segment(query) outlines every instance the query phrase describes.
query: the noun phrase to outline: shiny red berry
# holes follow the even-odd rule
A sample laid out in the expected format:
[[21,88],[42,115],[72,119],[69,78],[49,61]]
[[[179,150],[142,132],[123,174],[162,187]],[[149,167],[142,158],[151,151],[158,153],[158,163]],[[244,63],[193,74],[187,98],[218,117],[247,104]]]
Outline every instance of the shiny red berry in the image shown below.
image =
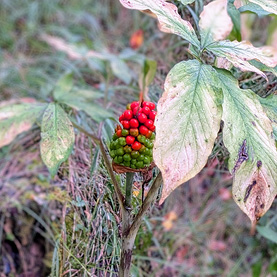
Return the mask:
[[140,123],[144,123],[148,118],[147,118],[146,114],[142,113],[139,113],[137,117],[137,118]]
[[119,118],[119,120],[120,122],[124,120],[125,118],[124,119],[124,114],[122,114]]
[[146,106],[142,108],[142,112],[146,115],[149,115],[150,112],[150,108]]
[[144,124],[146,127],[150,129],[151,128],[154,126],[154,122],[153,121],[149,119],[150,120],[147,120]]
[[149,102],[148,108],[149,106],[150,110],[154,110],[155,108],[155,104],[151,102]]
[[155,125],[152,125],[152,126],[148,128],[153,132],[155,131]]
[[133,118],[134,119],[131,119],[129,123],[130,123],[130,127],[132,128],[136,128],[139,127],[139,123],[138,120]]
[[133,114],[132,110],[126,110],[123,115],[124,115],[124,119],[127,120],[131,120],[133,118]]
[[131,136],[127,136],[126,139],[126,143],[130,145],[132,145],[134,143],[135,139],[135,137]]
[[135,141],[132,145],[132,149],[136,151],[140,150],[141,146],[142,146],[141,143],[140,143],[137,141]]
[[116,131],[116,133],[117,137],[121,137],[122,135],[122,130],[120,129]]
[[148,128],[144,126],[140,126],[139,130],[140,134],[141,134],[146,136],[148,133],[149,129]]
[[130,106],[130,107],[133,111],[134,108],[139,106],[139,102],[138,101],[136,102],[132,102]]
[[149,132],[145,135],[146,137],[147,138],[151,138],[152,134],[152,131],[150,130],[147,131]]
[[125,120],[123,121],[122,122],[123,128],[126,129],[130,129],[130,125],[129,121]]
[[151,111],[149,114],[149,119],[150,119],[154,122],[157,112],[155,111]]

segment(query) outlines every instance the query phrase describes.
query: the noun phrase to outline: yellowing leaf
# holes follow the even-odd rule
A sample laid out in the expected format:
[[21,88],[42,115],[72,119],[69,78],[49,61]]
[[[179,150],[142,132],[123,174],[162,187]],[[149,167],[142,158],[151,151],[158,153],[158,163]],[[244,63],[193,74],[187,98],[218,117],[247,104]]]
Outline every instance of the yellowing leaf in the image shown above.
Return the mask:
[[276,66],[276,62],[273,58],[273,53],[266,53],[263,49],[255,48],[252,44],[248,42],[226,41],[219,41],[211,44],[206,47],[206,49],[214,53],[216,56],[224,58],[231,62],[234,66],[239,68],[243,71],[250,71],[255,72],[260,75],[266,78],[266,75],[260,70],[249,62],[247,61],[253,60],[257,60],[266,65],[267,66],[272,68]]
[[158,110],[155,122],[156,128],[156,138],[154,146],[154,159],[156,164],[162,173],[164,183],[160,203],[162,203],[171,192],[180,185],[196,175],[204,167],[211,152],[220,126],[221,114],[221,109],[220,105],[221,97],[221,93],[217,88],[218,81],[216,72],[211,66],[202,64],[195,60],[181,62],[174,66],[167,76],[165,84],[165,91],[162,97],[159,101],[157,109]]
[[134,9],[143,11],[144,10],[149,10],[154,13],[157,17],[160,23],[159,28],[160,26],[161,31],[176,34],[182,37],[194,45],[199,47],[199,41],[192,26],[189,22],[182,19],[178,13],[177,7],[173,4],[167,2],[163,0],[120,0],[121,4],[125,7],[129,9]]
[[258,5],[264,9],[264,10],[277,15],[277,1],[275,0],[248,0],[251,2]]
[[205,46],[215,40],[221,40],[226,38],[231,32],[233,27],[233,23],[227,11],[227,4],[228,0],[215,0],[204,7],[204,8],[200,16],[199,27],[200,25],[201,31],[202,45]]
[[7,145],[13,141],[17,135],[30,129],[34,123],[38,120],[46,106],[45,104],[37,103],[24,103],[20,104],[15,104],[3,106],[0,109],[0,147]]
[[75,138],[74,134],[74,130],[71,122],[67,115],[64,111],[59,105],[54,103],[50,103],[46,109],[43,115],[42,123],[41,128],[41,139],[40,146],[41,156],[43,161],[48,168],[52,176],[55,175],[61,163],[65,161],[69,156],[71,152]]
[[236,202],[239,206],[248,216],[254,225],[259,219],[270,207],[277,193],[277,152],[274,139],[272,135],[272,127],[269,119],[263,110],[258,98],[251,90],[243,90],[239,88],[237,81],[231,74],[222,70],[218,70],[223,92],[223,119],[224,123],[223,136],[224,145],[226,146],[230,154],[229,163],[229,171],[234,175],[233,186],[233,196]]

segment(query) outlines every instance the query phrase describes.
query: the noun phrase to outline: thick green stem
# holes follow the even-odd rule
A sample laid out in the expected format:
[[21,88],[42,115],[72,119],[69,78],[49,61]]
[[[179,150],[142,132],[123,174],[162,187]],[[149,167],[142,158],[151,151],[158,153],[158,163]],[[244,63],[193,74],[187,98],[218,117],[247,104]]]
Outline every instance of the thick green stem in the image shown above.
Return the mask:
[[127,209],[131,209],[132,207],[132,197],[133,187],[133,183],[134,173],[132,172],[127,172],[126,175],[126,186],[125,203],[125,208]]

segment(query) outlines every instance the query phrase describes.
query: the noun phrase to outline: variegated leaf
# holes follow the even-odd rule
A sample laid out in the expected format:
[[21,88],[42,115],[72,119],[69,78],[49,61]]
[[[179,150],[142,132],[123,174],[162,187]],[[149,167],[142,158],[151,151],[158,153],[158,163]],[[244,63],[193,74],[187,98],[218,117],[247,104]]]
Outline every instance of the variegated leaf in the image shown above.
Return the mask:
[[225,59],[232,63],[234,66],[239,68],[243,71],[250,71],[255,72],[260,75],[266,78],[266,75],[260,70],[249,62],[247,61],[253,60],[257,60],[269,67],[275,67],[277,62],[273,59],[274,55],[270,53],[266,53],[263,49],[255,48],[251,43],[247,42],[225,41],[221,41],[215,42],[207,46],[206,49],[212,52],[217,56]]
[[180,185],[195,176],[204,167],[211,152],[220,126],[221,114],[221,92],[217,87],[218,82],[216,72],[211,66],[202,64],[195,60],[191,60],[181,62],[174,66],[167,76],[165,83],[165,90],[162,97],[158,102],[156,122],[156,138],[154,146],[154,159],[156,164],[162,172],[164,182],[162,196],[160,202],[161,204],[170,193]]
[[20,104],[15,104],[3,106],[0,109],[0,147],[7,145],[13,141],[17,135],[21,133],[29,130],[32,126],[41,116],[43,112],[47,105],[40,103],[22,103]]
[[52,176],[55,175],[61,163],[67,160],[72,150],[73,145],[75,137],[74,134],[74,130],[71,122],[64,110],[57,104],[51,102],[46,109],[43,115],[42,123],[41,128],[41,139],[40,146],[41,156],[43,161],[48,168]]
[[277,15],[277,1],[275,0],[248,0],[251,2],[258,5],[264,9],[264,10]]
[[200,13],[200,18],[199,25],[201,29],[201,42],[202,48],[214,41],[221,40],[225,39],[231,32],[233,27],[233,23],[227,11],[227,6],[228,0],[215,0],[205,6],[201,14]]
[[177,7],[173,4],[169,3],[164,0],[120,0],[121,4],[125,7],[129,9],[134,9],[143,11],[145,10],[149,10],[155,14],[159,20],[160,26],[161,31],[166,32],[173,33],[178,35],[182,37],[197,47],[199,47],[199,41],[193,28],[190,22],[183,20],[178,13]]
[[269,119],[263,109],[256,94],[250,90],[243,90],[239,88],[237,80],[232,75],[226,71],[218,70],[220,80],[223,92],[223,119],[224,123],[223,136],[224,145],[226,146],[230,154],[229,163],[229,171],[234,175],[233,186],[233,197],[238,205],[248,216],[254,225],[265,213],[270,207],[277,193],[277,152],[274,139],[272,135],[272,127]]

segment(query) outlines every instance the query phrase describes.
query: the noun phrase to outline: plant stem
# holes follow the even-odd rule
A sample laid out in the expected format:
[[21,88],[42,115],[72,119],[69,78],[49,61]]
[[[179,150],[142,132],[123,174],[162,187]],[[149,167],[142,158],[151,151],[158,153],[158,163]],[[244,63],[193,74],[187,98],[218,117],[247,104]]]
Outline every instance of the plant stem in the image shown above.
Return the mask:
[[84,134],[92,139],[95,143],[99,145],[104,161],[104,162],[114,185],[116,194],[120,207],[122,214],[125,209],[124,206],[124,197],[122,193],[119,185],[114,174],[113,170],[108,157],[106,153],[104,145],[101,139],[96,136],[95,135],[88,132],[71,119],[71,121],[74,127]]
[[133,183],[134,173],[132,172],[127,172],[126,175],[126,185],[125,202],[125,208],[127,209],[131,209],[132,207],[132,199]]

